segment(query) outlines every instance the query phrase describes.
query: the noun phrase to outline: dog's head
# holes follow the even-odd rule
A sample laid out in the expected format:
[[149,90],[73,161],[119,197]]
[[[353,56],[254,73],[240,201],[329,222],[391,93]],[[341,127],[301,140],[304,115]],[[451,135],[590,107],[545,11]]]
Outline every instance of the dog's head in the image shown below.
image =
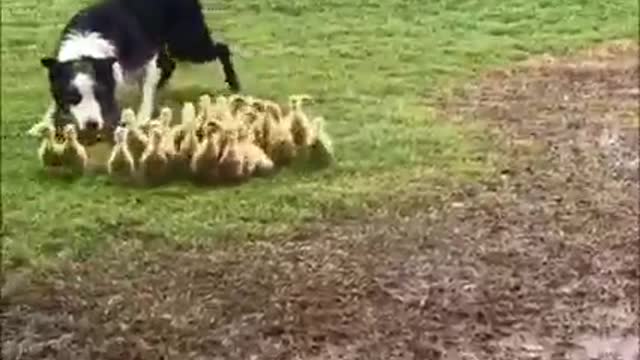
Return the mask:
[[56,104],[58,116],[55,122],[65,122],[61,119],[75,119],[80,130],[98,131],[108,127],[115,127],[119,120],[119,109],[115,98],[116,76],[115,72],[117,64],[115,58],[96,58],[84,57],[80,59],[67,61],[60,61],[50,57],[41,58],[41,65],[47,68],[51,94]]

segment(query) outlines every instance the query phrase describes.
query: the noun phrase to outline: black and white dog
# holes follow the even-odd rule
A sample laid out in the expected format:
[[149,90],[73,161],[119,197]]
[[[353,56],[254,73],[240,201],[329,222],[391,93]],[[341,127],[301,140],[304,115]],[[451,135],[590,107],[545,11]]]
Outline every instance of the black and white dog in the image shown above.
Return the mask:
[[105,130],[115,128],[120,120],[120,108],[115,96],[123,85],[134,84],[141,90],[142,96],[137,117],[142,120],[150,118],[153,112],[156,90],[166,84],[176,67],[176,60],[197,63],[209,62],[217,59],[222,65],[226,81],[232,91],[237,92],[240,87],[231,58],[229,47],[224,43],[212,41],[198,0],[104,0],[80,11],[73,16],[62,32],[55,57],[43,57],[40,62],[48,71],[50,90],[53,99],[44,118],[57,126],[75,120],[80,130]]

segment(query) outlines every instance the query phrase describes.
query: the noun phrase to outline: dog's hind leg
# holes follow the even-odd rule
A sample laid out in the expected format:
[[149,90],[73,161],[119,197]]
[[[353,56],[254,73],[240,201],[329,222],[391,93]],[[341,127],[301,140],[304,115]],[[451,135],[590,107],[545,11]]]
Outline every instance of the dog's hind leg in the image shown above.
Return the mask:
[[217,58],[220,62],[222,66],[225,77],[225,81],[229,86],[232,91],[236,92],[240,92],[240,84],[231,59],[231,52],[227,44],[219,42],[214,45],[217,54]]
[[179,45],[175,45],[174,41],[168,44],[170,55],[180,60],[188,61],[194,63],[205,63],[217,60],[221,63],[226,83],[233,92],[240,92],[240,84],[234,66],[232,59],[232,55],[228,45],[221,42],[214,42],[207,34],[205,39],[204,35],[198,45],[194,45],[194,49],[187,52],[185,44]]
[[236,92],[240,91],[240,84],[231,59],[232,55],[228,45],[222,42],[216,42],[211,38],[208,27],[205,21],[199,2],[192,0],[181,0],[179,8],[176,14],[181,20],[174,25],[166,42],[169,53],[174,59],[196,63],[205,63],[213,61],[217,59],[221,63],[226,81],[232,91]]
[[158,66],[158,55],[155,55],[145,66],[142,82],[142,97],[138,113],[137,114],[137,119],[138,123],[145,123],[151,119],[155,101],[155,97],[157,88],[162,76],[161,70]]

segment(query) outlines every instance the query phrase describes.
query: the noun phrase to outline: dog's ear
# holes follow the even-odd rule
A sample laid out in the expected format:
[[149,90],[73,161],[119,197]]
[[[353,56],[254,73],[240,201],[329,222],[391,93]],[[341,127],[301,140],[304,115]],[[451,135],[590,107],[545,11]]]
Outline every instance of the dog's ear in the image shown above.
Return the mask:
[[40,61],[42,66],[48,69],[50,69],[54,67],[58,62],[57,59],[56,59],[52,57],[42,57]]

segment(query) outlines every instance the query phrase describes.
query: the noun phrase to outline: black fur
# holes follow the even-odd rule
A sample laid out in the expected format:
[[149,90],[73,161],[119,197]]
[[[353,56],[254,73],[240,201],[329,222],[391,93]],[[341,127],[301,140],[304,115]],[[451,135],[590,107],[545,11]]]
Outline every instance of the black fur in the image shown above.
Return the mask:
[[[81,31],[96,32],[115,46],[117,53],[117,60],[124,72],[134,72],[141,69],[154,55],[158,54],[157,64],[161,71],[161,78],[158,88],[163,87],[171,77],[176,67],[176,60],[197,63],[203,63],[218,60],[222,66],[226,82],[234,93],[240,91],[240,85],[234,67],[228,45],[211,39],[199,0],[103,0],[76,13],[64,28],[60,40],[67,34],[73,31]],[[45,57],[40,61],[49,71],[52,94],[58,106],[57,112],[64,112],[66,95],[73,98],[57,85],[65,82],[60,80],[67,76],[75,61],[62,63],[50,57]],[[99,72],[101,68],[100,62],[89,59],[77,59],[94,64],[95,70]]]
[[119,117],[119,109],[113,95],[116,85],[112,70],[112,66],[116,59],[114,58],[98,59],[88,58],[82,58],[75,61],[62,62],[58,62],[50,58],[43,58],[41,62],[44,67],[48,68],[50,90],[56,107],[54,117],[54,124],[58,127],[64,126],[70,119],[69,106],[77,104],[80,100],[80,95],[75,87],[69,86],[70,81],[75,74],[82,72],[89,73],[97,80],[93,90],[98,102],[101,104],[102,117],[107,121],[107,126],[111,127],[115,126]]
[[158,84],[158,88],[163,88],[171,77],[176,68],[176,62],[172,59],[168,53],[167,49],[165,48],[158,54],[157,64],[161,71],[161,76],[160,80]]
[[118,60],[125,70],[137,69],[150,59],[154,54],[165,50],[169,58],[196,63],[204,63],[218,59],[223,66],[226,81],[233,91],[239,91],[240,86],[231,59],[231,53],[227,44],[213,41],[203,15],[199,0],[106,0],[82,10],[73,16],[63,31],[62,37],[71,30],[84,30],[99,32],[107,39],[113,41],[118,51]]

